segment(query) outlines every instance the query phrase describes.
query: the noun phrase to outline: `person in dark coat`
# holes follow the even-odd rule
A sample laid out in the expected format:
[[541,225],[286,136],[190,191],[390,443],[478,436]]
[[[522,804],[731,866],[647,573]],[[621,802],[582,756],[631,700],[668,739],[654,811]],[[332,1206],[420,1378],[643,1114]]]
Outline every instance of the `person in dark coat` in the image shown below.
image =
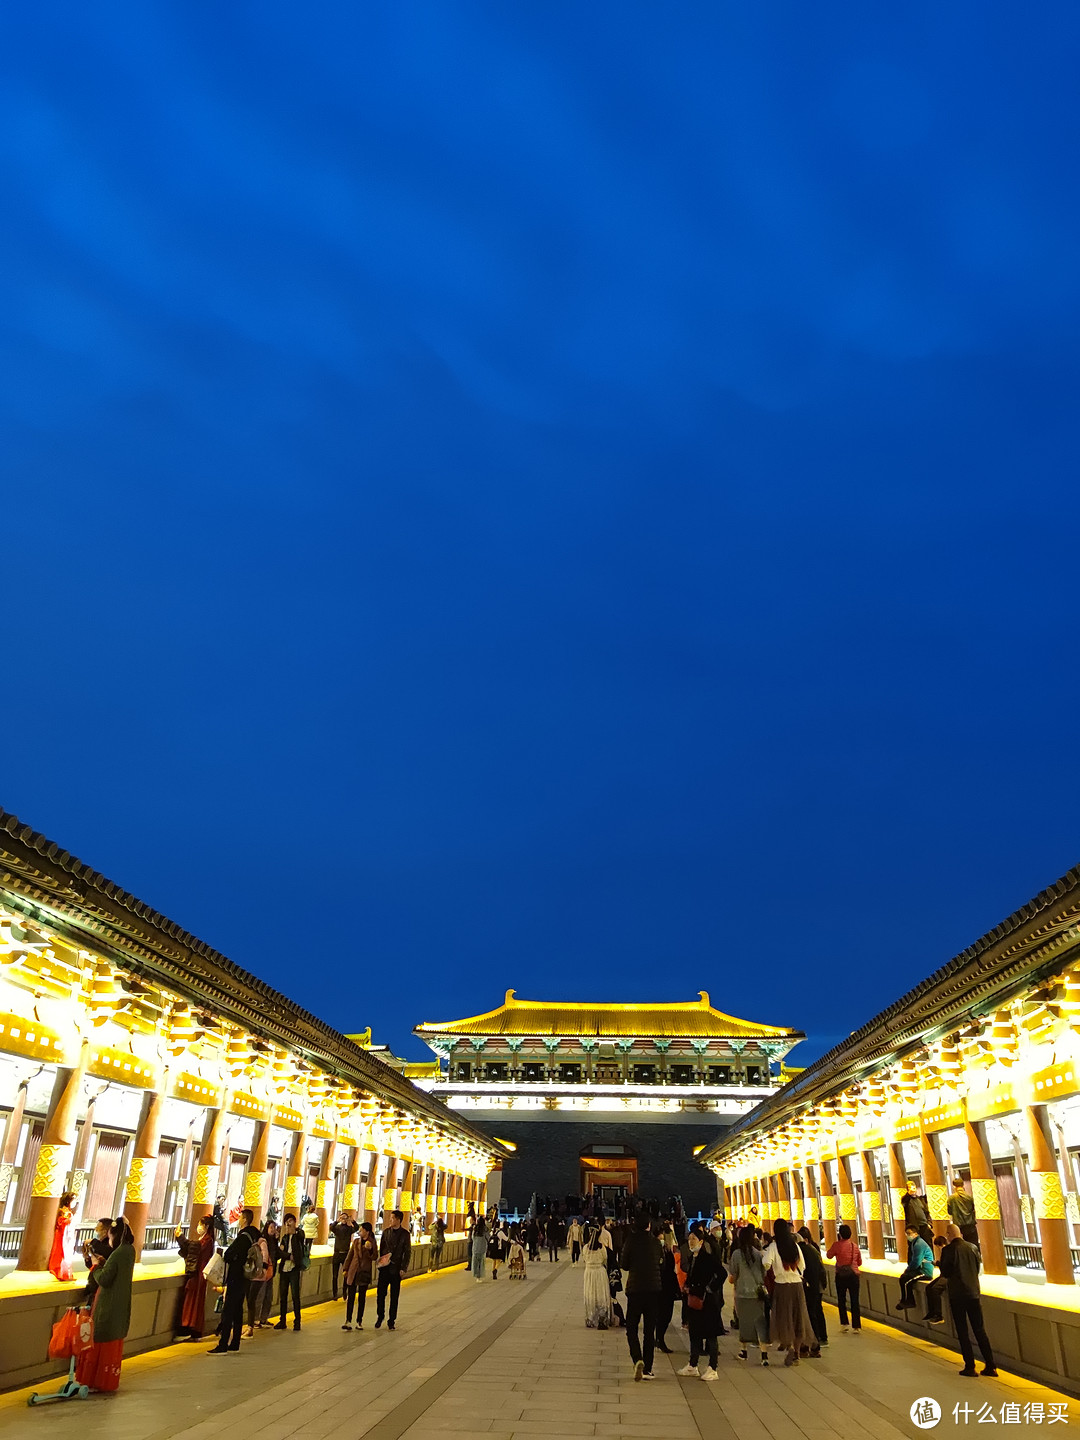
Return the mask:
[[673,1317],[674,1307],[680,1296],[681,1291],[675,1263],[674,1233],[669,1225],[660,1237],[663,1250],[661,1261],[661,1292],[658,1304],[655,1334],[655,1346],[663,1353],[672,1353],[666,1342],[666,1333]]
[[964,1239],[958,1226],[951,1224],[946,1229],[947,1242],[940,1253],[939,1268],[947,1283],[950,1307],[965,1366],[959,1373],[966,1377],[977,1376],[970,1330],[979,1346],[984,1363],[981,1375],[995,1377],[997,1373],[994,1357],[985,1329],[981,1306],[981,1289],[979,1279],[981,1256],[976,1246]]
[[290,1300],[293,1308],[293,1329],[298,1332],[301,1327],[300,1296],[301,1277],[306,1256],[303,1236],[297,1227],[296,1215],[290,1212],[284,1215],[282,1228],[278,1236],[278,1263],[280,1318],[274,1328],[280,1330],[287,1329],[286,1317]]
[[[828,1344],[827,1328],[822,1303],[822,1295],[827,1285],[827,1276],[820,1250],[807,1227],[802,1227],[797,1233],[798,1242],[804,1258],[805,1266],[803,1281],[806,1304],[812,1328],[820,1346]],[[811,1350],[807,1345],[802,1353],[809,1355]]]
[[[401,1210],[395,1209],[391,1213],[389,1226],[385,1227],[380,1238],[377,1271],[377,1283],[376,1298],[377,1308],[375,1329],[380,1329],[387,1317],[387,1328],[391,1331],[395,1330],[399,1301],[401,1278],[407,1272],[411,1256],[411,1240],[409,1232],[402,1224],[404,1216]],[[386,1318],[386,1292],[389,1291],[389,1313]]]
[[716,1293],[721,1282],[721,1270],[713,1247],[695,1227],[689,1234],[687,1242],[691,1258],[687,1275],[688,1325],[690,1341],[689,1363],[677,1372],[682,1376],[698,1375],[699,1359],[707,1353],[709,1366],[700,1375],[701,1380],[711,1382],[717,1380],[718,1336],[720,1328],[720,1310]]
[[[660,1268],[663,1251],[659,1241],[652,1233],[648,1215],[643,1211],[636,1217],[633,1228],[623,1247],[620,1259],[627,1299],[625,1323],[629,1351],[634,1367],[634,1378],[637,1382],[647,1376],[651,1378],[658,1308],[662,1289]],[[639,1322],[643,1327],[643,1336],[639,1342]]]
[[900,1199],[905,1219],[905,1228],[912,1228],[930,1245],[933,1240],[933,1230],[930,1224],[926,1197],[919,1195],[914,1181],[908,1181],[906,1191]]
[[346,1307],[345,1322],[341,1329],[352,1331],[353,1308],[355,1303],[357,1314],[356,1329],[361,1331],[367,1296],[378,1254],[378,1249],[371,1224],[365,1221],[359,1227],[351,1243],[343,1271],[343,1290]]
[[201,1338],[205,1327],[205,1300],[207,1284],[203,1272],[215,1250],[215,1231],[211,1217],[204,1216],[197,1222],[195,1236],[185,1236],[178,1225],[175,1232],[179,1249],[185,1265],[185,1282],[181,1295],[180,1317],[176,1332],[177,1338],[191,1340]]
[[[329,1231],[333,1238],[334,1247],[332,1258],[332,1300],[337,1300],[339,1274],[345,1262],[354,1236],[359,1229],[359,1223],[349,1218],[348,1212],[342,1211],[334,1224],[329,1227]],[[344,1299],[344,1288],[342,1288],[342,1299]]]
[[246,1208],[241,1211],[242,1226],[236,1237],[224,1253],[225,1275],[225,1295],[217,1344],[207,1354],[221,1354],[239,1350],[244,1322],[244,1311],[248,1293],[248,1278],[245,1272],[245,1263],[252,1245],[260,1239],[259,1232],[253,1222],[253,1210]]
[[530,1261],[535,1261],[539,1259],[540,1253],[540,1242],[541,1236],[539,1223],[534,1215],[528,1221],[525,1227],[525,1238],[528,1249]]
[[561,1227],[557,1215],[552,1214],[547,1217],[545,1225],[545,1239],[548,1252],[549,1262],[558,1261],[558,1254],[561,1238]]
[[132,1280],[135,1258],[133,1235],[125,1219],[119,1216],[110,1231],[111,1247],[108,1258],[90,1271],[88,1285],[95,1292],[92,1306],[93,1344],[77,1357],[75,1378],[78,1383],[96,1391],[111,1392],[119,1387],[124,1341],[130,1327]]

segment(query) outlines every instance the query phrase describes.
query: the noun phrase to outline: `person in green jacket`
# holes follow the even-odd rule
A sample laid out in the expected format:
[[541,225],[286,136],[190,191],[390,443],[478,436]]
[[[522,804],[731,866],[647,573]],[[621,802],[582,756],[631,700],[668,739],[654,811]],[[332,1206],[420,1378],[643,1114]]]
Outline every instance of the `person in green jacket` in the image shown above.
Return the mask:
[[125,1219],[121,1217],[114,1222],[110,1232],[111,1249],[107,1257],[93,1267],[88,1277],[88,1291],[92,1304],[93,1344],[77,1358],[76,1381],[97,1391],[115,1391],[119,1385],[124,1343],[130,1325],[132,1284],[135,1255],[132,1232]]

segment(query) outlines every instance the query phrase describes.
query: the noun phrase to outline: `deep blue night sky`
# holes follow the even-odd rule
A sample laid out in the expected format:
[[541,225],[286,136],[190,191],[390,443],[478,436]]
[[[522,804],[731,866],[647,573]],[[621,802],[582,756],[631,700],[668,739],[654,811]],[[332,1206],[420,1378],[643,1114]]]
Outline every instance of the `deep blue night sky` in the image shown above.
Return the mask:
[[680,999],[704,989],[733,1013],[806,1028],[810,1059],[1080,860],[1076,645],[1078,361],[1078,17],[1074,7],[794,5],[574,3],[50,5],[9,8],[0,45],[0,343],[6,639],[1,804],[327,1019],[422,1055],[411,1024],[489,1009],[509,986],[535,998]]

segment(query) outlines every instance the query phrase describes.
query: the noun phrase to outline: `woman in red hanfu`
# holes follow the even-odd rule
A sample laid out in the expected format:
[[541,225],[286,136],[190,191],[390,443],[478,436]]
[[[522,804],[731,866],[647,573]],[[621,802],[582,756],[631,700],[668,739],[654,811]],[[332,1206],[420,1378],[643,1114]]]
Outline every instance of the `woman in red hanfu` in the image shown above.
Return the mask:
[[75,1235],[74,1212],[76,1197],[74,1192],[66,1192],[61,1196],[55,1226],[54,1237],[48,1263],[48,1269],[58,1281],[67,1282],[73,1280],[72,1260],[74,1252]]

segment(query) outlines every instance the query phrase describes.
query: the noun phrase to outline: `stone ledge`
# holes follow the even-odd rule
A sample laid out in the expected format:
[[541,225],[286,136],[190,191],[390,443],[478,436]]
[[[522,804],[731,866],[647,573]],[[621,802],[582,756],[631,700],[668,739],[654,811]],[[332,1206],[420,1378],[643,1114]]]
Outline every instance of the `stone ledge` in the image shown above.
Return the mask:
[[[61,1284],[47,1274],[13,1272],[0,1283],[0,1392],[64,1376],[69,1363],[48,1358],[48,1347],[53,1325],[85,1290],[85,1278]],[[133,1279],[131,1328],[123,1352],[128,1356],[171,1345],[184,1274],[180,1260],[171,1264],[137,1266]],[[301,1308],[330,1301],[332,1281],[332,1246],[313,1246],[311,1266],[304,1274],[301,1286]],[[447,1240],[443,1253],[442,1270],[466,1263],[468,1242],[464,1237]],[[429,1268],[430,1245],[414,1244],[408,1277],[426,1273]],[[217,1323],[213,1308],[216,1295],[208,1295],[206,1334],[214,1332]]]
[[[981,1276],[982,1305],[987,1334],[997,1359],[1008,1369],[1073,1395],[1080,1396],[1080,1286],[1029,1286],[1008,1276]],[[898,1278],[904,1267],[896,1263],[865,1259],[861,1268],[860,1307],[864,1316],[960,1354],[946,1294],[943,1309],[947,1323],[935,1327],[918,1317],[924,1307],[917,1284],[916,1299],[920,1311],[899,1312],[894,1308],[901,1298]],[[831,1261],[825,1261],[828,1283],[824,1298],[836,1305],[835,1268]]]

